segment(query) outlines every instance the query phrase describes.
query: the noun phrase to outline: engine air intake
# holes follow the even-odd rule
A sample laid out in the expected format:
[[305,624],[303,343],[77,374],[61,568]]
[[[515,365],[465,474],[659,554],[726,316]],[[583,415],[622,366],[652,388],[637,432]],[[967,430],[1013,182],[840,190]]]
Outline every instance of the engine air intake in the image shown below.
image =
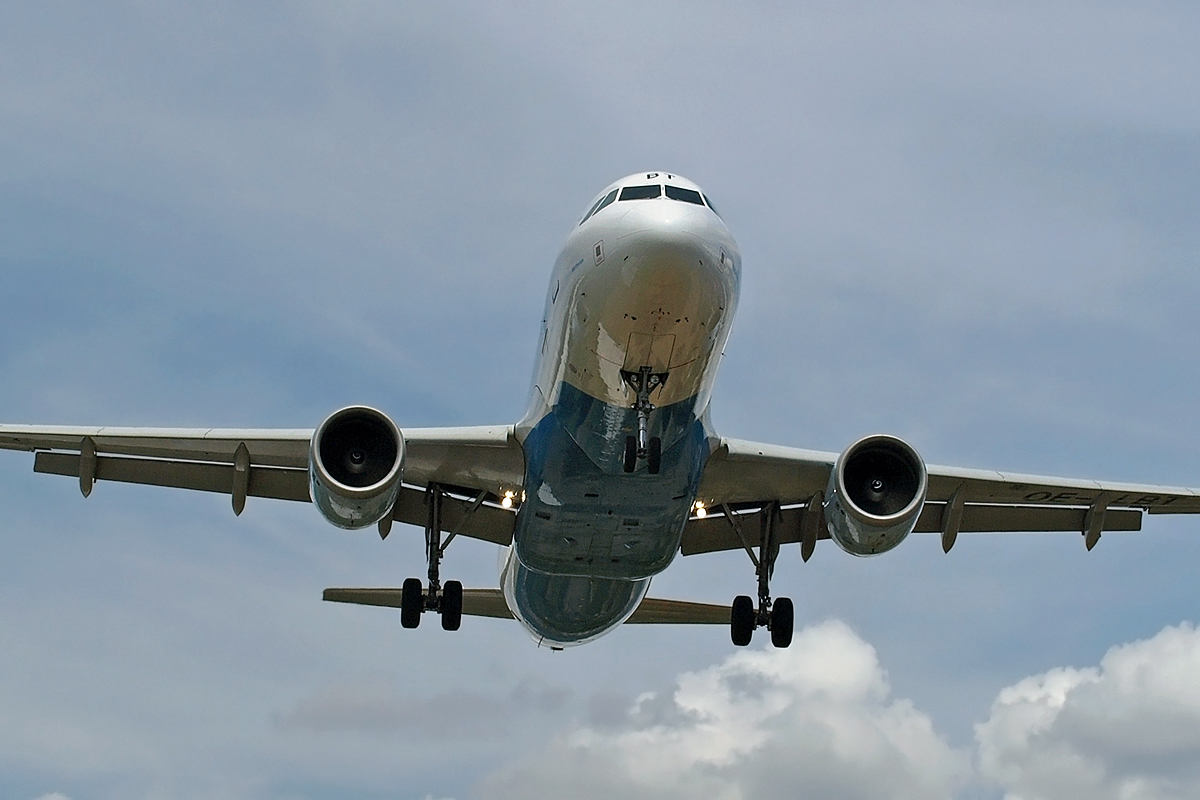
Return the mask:
[[395,424],[383,413],[371,408],[356,406],[339,410],[326,419],[315,432],[310,447],[310,494],[314,503],[329,522],[342,528],[355,529],[375,524],[390,512],[400,488],[404,456],[404,440]]
[[923,506],[927,490],[927,473],[923,461],[912,447],[895,436],[875,435],[858,440],[839,456],[831,474],[825,502],[825,514],[830,535],[841,548],[854,555],[864,556],[877,554],[894,548],[914,529]]

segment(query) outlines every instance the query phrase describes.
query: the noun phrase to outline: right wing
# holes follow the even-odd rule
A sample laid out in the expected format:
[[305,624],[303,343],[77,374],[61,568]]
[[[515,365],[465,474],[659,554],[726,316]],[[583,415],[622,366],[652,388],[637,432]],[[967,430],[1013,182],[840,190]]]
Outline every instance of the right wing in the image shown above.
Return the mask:
[[[928,493],[914,531],[942,533],[943,547],[948,550],[959,532],[1047,532],[1074,531],[1084,534],[1090,550],[1103,531],[1140,531],[1143,514],[1200,514],[1200,489],[1059,478],[928,465]],[[829,538],[820,505],[838,454],[724,438],[709,459],[697,496],[706,507],[705,517],[693,515],[685,528],[681,548],[683,555],[726,550],[751,549],[759,543],[759,526],[764,508],[779,507],[778,544],[801,542],[809,553],[816,540]]]
[[[313,432],[309,429],[180,429],[4,425],[0,427],[0,448],[35,452],[35,472],[77,477],[85,497],[91,492],[95,482],[105,480],[230,494],[235,512],[239,514],[248,496],[309,502],[308,451]],[[433,482],[450,490],[443,498],[444,529],[501,544],[511,543],[515,514],[499,505],[504,492],[518,490],[523,480],[524,455],[509,426],[450,428],[418,428],[403,430],[406,452],[402,489],[392,519],[420,526],[425,524],[424,489]]]

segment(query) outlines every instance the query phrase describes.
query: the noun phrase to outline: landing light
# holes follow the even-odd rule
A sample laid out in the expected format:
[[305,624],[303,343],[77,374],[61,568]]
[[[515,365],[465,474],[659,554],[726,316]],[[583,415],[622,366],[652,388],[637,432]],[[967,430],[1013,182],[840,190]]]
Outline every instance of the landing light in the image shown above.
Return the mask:
[[695,501],[693,508],[693,513],[699,518],[705,518],[707,511],[704,501]]
[[502,499],[501,500],[501,506],[506,509],[512,508],[514,502],[515,492],[513,491],[505,491]]

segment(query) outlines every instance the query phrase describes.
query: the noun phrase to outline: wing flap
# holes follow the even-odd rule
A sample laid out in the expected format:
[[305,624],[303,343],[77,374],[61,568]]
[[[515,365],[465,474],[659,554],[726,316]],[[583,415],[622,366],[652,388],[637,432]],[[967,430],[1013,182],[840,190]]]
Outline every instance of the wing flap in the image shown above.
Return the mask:
[[[232,494],[236,469],[231,464],[124,457],[100,457],[96,458],[96,480],[186,489],[227,494]],[[247,495],[252,496],[297,501],[309,501],[307,470],[255,466],[250,468]],[[79,475],[81,456],[69,453],[41,451],[35,454],[34,472],[75,477]]]
[[[232,495],[236,471],[232,464],[109,456],[97,456],[95,480],[178,488]],[[488,503],[477,503],[452,494],[444,494],[442,501],[442,526],[444,531],[503,545],[511,544],[516,513]],[[305,502],[310,502],[307,470],[252,466],[249,470],[247,496]],[[393,520],[423,528],[427,520],[426,493],[423,488],[403,485],[393,510]],[[81,455],[70,453],[40,451],[35,454],[34,470],[38,473],[77,477],[80,471]]]
[[[443,531],[450,534],[461,535],[506,546],[512,542],[516,519],[515,511],[503,508],[492,503],[480,502],[444,492],[441,507],[441,526]],[[393,509],[393,520],[424,528],[428,518],[427,494],[424,489],[404,484]]]
[[[1081,532],[1085,530],[1088,510],[1084,507],[1016,505],[966,503],[959,531],[965,533],[1037,532]],[[761,510],[734,511],[746,541],[742,541],[734,527],[723,513],[710,511],[704,518],[693,517],[687,522],[681,542],[681,555],[688,555],[742,549],[747,545],[757,547],[760,535]],[[805,512],[804,505],[781,508],[777,534],[779,544],[795,543],[801,541],[801,521]],[[1142,512],[1137,509],[1109,509],[1104,517],[1102,531],[1137,531],[1141,529]],[[921,533],[941,532],[945,503],[926,502],[914,531]],[[831,538],[822,525],[818,533],[818,540]]]

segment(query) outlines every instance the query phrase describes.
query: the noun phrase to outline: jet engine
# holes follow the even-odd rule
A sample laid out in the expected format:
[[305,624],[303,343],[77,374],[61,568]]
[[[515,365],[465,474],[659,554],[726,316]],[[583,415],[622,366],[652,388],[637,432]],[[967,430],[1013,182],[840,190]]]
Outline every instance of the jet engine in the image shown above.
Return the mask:
[[333,413],[317,429],[310,443],[309,460],[310,497],[327,521],[343,529],[358,529],[373,525],[390,513],[400,489],[405,449],[403,437],[394,423],[380,411],[362,406],[345,408]]
[[893,549],[914,529],[924,504],[928,482],[925,465],[914,449],[904,441],[888,435],[872,435],[859,440],[846,449],[836,460],[824,501],[824,511],[830,536],[844,551],[857,556],[875,555]]

